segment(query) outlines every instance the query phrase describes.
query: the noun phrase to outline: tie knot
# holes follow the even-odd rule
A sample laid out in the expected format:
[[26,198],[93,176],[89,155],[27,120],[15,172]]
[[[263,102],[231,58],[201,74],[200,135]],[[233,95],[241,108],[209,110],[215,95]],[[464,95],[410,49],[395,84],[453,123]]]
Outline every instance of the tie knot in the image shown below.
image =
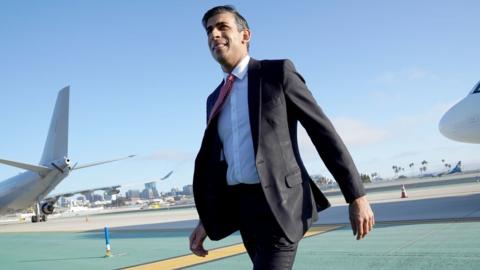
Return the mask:
[[227,77],[227,81],[232,82],[234,81],[235,77],[233,74],[229,74]]

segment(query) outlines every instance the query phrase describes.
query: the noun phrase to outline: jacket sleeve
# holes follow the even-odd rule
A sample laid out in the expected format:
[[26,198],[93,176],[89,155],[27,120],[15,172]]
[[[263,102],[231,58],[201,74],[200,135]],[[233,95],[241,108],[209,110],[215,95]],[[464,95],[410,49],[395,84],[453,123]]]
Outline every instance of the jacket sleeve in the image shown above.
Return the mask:
[[302,124],[323,161],[337,182],[347,202],[350,203],[357,198],[366,194],[359,174],[349,152],[330,121],[318,105],[310,91],[308,89],[303,78],[295,69],[293,63],[289,60],[283,61],[283,85],[289,114],[293,113],[295,118]]

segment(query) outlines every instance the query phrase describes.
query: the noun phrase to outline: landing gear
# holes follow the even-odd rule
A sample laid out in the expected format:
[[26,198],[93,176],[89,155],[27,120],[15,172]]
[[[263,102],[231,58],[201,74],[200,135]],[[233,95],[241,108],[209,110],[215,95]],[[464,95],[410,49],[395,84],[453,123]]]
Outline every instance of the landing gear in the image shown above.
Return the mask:
[[33,223],[41,222],[45,222],[47,221],[47,217],[46,215],[42,215],[38,216],[35,215],[31,217],[32,224]]
[[32,223],[43,222],[47,221],[47,215],[43,214],[43,213],[40,208],[40,203],[36,203],[34,207],[34,214],[31,218]]

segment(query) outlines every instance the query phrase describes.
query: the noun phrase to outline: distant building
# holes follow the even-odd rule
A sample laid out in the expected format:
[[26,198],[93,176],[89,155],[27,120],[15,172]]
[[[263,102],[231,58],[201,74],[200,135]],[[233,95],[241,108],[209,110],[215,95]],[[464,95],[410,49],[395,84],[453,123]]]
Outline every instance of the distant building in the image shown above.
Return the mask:
[[86,197],[80,196],[79,197],[78,196],[74,202],[73,201],[74,206],[82,206],[86,204],[87,200],[84,198]]
[[129,200],[139,200],[141,198],[140,193],[140,191],[138,190],[128,190],[126,193],[126,199]]
[[[145,188],[143,192],[141,193],[145,192],[145,195],[149,197],[149,199],[160,198],[159,193],[156,187],[156,182],[152,181],[154,182],[149,182],[144,184]],[[150,190],[148,191],[145,190]],[[150,191],[151,191],[151,193],[149,192]],[[153,195],[150,195],[151,194]],[[152,196],[154,197],[151,197]]]
[[126,199],[127,201],[126,197],[124,197],[120,194],[116,194],[115,197],[116,197],[114,201],[112,201],[111,205],[114,207],[118,207],[126,205]]
[[181,191],[177,188],[172,188],[171,191],[171,195],[173,196],[177,196],[180,192]]
[[58,203],[60,206],[61,207],[69,207],[71,203],[70,200],[64,197],[61,197]]
[[112,195],[110,195],[106,193],[104,193],[104,200],[108,201],[112,200]]
[[154,192],[150,189],[145,189],[141,192],[140,196],[142,199],[147,200],[155,199]]
[[99,194],[95,194],[94,192],[90,192],[82,194],[85,195],[86,200],[90,202],[90,203],[94,203],[96,201],[103,201],[103,196]]
[[87,193],[82,193],[85,197],[85,199],[91,203],[95,202],[94,201],[93,194],[93,192],[85,192]]
[[99,194],[93,194],[93,202],[99,201],[103,201],[104,200],[103,195]]
[[193,186],[191,185],[187,185],[183,187],[183,194],[186,195],[193,195]]

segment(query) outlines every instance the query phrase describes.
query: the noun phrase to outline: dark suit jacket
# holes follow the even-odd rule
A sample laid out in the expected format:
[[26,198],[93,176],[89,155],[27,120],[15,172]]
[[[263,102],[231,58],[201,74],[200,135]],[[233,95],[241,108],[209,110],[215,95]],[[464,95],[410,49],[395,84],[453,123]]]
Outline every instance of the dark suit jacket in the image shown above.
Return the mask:
[[[307,132],[322,159],[338,183],[347,201],[350,202],[365,194],[358,172],[348,151],[329,120],[322,111],[307,88],[304,79],[296,71],[290,60],[267,60],[259,61],[251,59],[248,66],[248,91],[249,113],[256,165],[261,185],[274,216],[287,237],[292,241],[298,241],[317,218],[318,213],[331,205],[309,176],[300,157],[297,140],[297,123],[300,122]],[[217,116],[206,129],[201,146],[195,162],[193,185],[195,201],[199,216],[210,239],[219,240],[237,230],[236,214],[229,210],[230,201],[226,191],[226,162],[221,160],[222,143],[217,132]],[[207,115],[209,115],[219,93],[221,85],[207,98]]]

